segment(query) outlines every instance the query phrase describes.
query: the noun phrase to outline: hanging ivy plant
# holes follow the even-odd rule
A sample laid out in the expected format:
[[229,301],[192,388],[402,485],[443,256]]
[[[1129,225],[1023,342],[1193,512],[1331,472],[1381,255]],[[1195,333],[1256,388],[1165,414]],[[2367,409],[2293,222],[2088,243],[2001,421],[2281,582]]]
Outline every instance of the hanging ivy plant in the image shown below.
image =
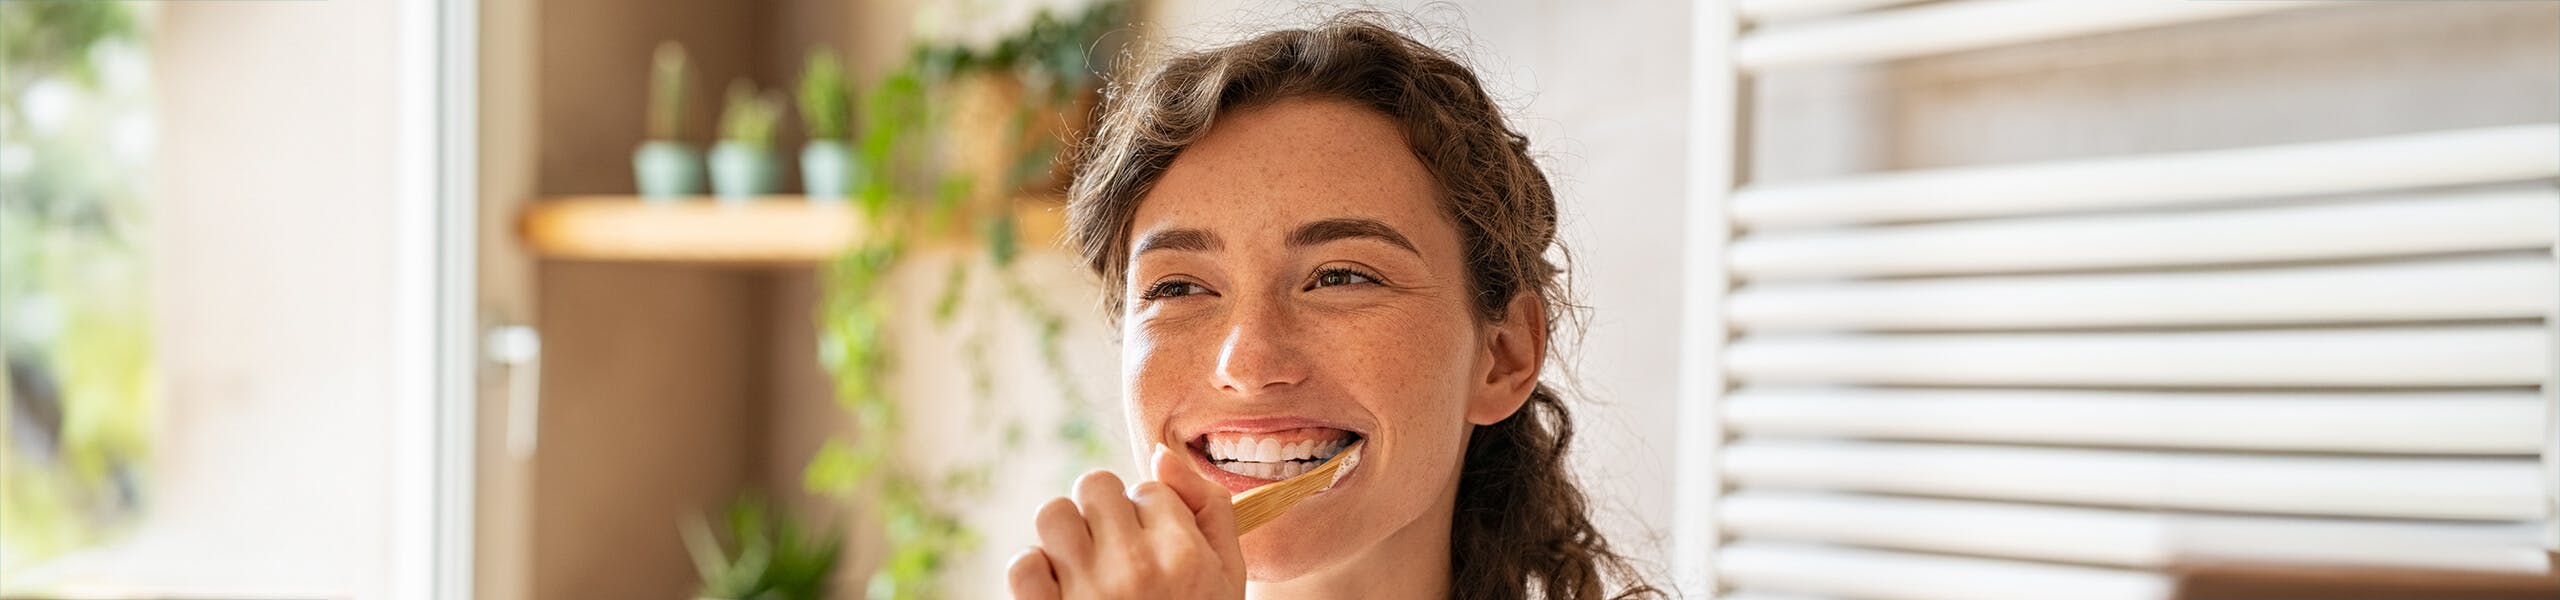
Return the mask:
[[[836,400],[851,417],[852,431],[826,441],[803,471],[806,489],[847,501],[884,533],[888,553],[869,579],[870,598],[930,598],[940,596],[939,578],[957,555],[973,550],[981,539],[953,507],[983,496],[995,469],[986,461],[928,468],[897,460],[903,407],[889,383],[897,363],[888,321],[900,311],[886,285],[889,274],[906,265],[919,236],[975,236],[985,243],[952,264],[929,308],[937,327],[950,330],[976,290],[994,289],[990,300],[1035,333],[1044,372],[1065,403],[1064,416],[1050,427],[1033,427],[1014,415],[989,415],[1001,454],[1021,453],[1033,434],[1047,430],[1048,440],[1072,449],[1075,464],[1098,464],[1108,445],[1064,358],[1066,317],[1048,305],[1018,271],[1013,198],[1025,192],[1054,194],[1057,157],[1065,145],[1051,121],[1081,126],[1087,101],[1110,65],[1088,54],[1128,20],[1128,2],[1109,0],[1064,18],[1044,10],[1022,29],[988,46],[919,45],[905,63],[868,87],[860,102],[854,172],[867,175],[854,192],[868,225],[860,243],[826,267],[818,312],[820,362],[833,375]],[[992,81],[1018,87],[1011,113],[992,140],[953,139],[956,120],[986,117],[957,112],[968,85]],[[984,327],[966,337],[961,348],[979,413],[991,412],[992,381]],[[955,147],[973,144],[1005,149],[1000,177],[988,177],[984,161],[970,163],[954,157]]]

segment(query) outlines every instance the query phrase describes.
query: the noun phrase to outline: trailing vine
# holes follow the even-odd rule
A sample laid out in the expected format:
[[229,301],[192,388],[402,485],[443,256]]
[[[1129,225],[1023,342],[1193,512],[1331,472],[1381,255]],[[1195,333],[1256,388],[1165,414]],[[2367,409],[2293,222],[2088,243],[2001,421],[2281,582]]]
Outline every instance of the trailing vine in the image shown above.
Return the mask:
[[[1066,360],[1067,318],[1045,302],[1018,269],[1017,225],[1010,203],[1026,189],[1041,193],[1057,188],[1054,164],[1065,143],[1041,123],[1063,115],[1081,120],[1080,107],[1099,82],[1089,51],[1127,20],[1126,0],[1106,0],[1064,19],[1044,10],[1025,28],[983,49],[954,44],[918,46],[906,63],[870,87],[862,98],[861,128],[856,135],[856,205],[866,218],[862,241],[825,267],[818,313],[818,361],[833,375],[836,403],[851,416],[852,431],[826,441],[803,471],[805,489],[849,503],[859,518],[879,525],[888,551],[868,579],[871,598],[939,598],[940,578],[956,555],[974,550],[981,538],[954,507],[984,496],[995,473],[994,458],[937,467],[902,462],[898,449],[906,405],[890,385],[898,364],[890,321],[901,313],[888,282],[900,268],[913,268],[914,246],[928,236],[974,237],[984,243],[952,262],[927,310],[935,326],[948,333],[991,281],[996,312],[1034,330],[1048,388],[1062,394],[1066,415],[1039,440],[1071,448],[1071,464],[1096,464],[1109,447]],[[998,178],[971,171],[951,156],[954,95],[964,77],[1000,77],[1022,87],[999,147],[1011,149]],[[960,352],[967,367],[974,422],[990,423],[1001,455],[1020,454],[1042,431],[1013,414],[995,414],[987,326],[964,336]]]

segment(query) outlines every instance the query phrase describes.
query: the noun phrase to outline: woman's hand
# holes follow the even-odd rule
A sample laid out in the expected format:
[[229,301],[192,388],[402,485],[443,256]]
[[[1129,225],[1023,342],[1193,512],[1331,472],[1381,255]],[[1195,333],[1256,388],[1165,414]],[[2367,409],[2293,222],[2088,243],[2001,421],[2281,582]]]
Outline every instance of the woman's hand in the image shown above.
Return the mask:
[[1181,464],[1181,458],[1159,444],[1151,461],[1155,479],[1125,487],[1119,478],[1106,471],[1091,471],[1077,480],[1073,500],[1058,497],[1043,505],[1035,519],[1041,543],[1016,556],[1009,567],[1008,582],[1015,598],[1027,600],[1067,600],[1149,598],[1238,600],[1244,596],[1245,566],[1236,531],[1230,492]]

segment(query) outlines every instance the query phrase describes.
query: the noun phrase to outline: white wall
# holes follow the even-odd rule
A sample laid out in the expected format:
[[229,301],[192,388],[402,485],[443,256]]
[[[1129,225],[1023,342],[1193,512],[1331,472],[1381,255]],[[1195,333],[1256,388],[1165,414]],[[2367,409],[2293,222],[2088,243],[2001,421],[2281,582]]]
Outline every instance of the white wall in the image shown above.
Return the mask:
[[[1426,26],[1415,34],[1443,48],[1464,53],[1543,156],[1562,205],[1564,241],[1573,254],[1574,289],[1590,310],[1585,337],[1562,339],[1561,352],[1573,361],[1583,399],[1574,407],[1581,427],[1574,459],[1612,540],[1656,570],[1669,549],[1677,372],[1689,39],[1689,7],[1683,2],[1497,0],[1467,3],[1385,2],[1378,7],[1415,16]],[[1321,19],[1330,9],[1274,8],[1234,0],[1164,3],[1153,20],[1178,43],[1218,43],[1257,31]]]

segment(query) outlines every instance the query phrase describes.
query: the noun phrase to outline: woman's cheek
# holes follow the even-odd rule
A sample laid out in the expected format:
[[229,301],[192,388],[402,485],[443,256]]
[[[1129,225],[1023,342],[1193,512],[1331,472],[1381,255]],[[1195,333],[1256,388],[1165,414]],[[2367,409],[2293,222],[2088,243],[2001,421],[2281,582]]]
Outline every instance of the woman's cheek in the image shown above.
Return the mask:
[[1143,313],[1132,310],[1122,331],[1123,389],[1131,436],[1141,460],[1150,453],[1154,443],[1176,444],[1180,441],[1155,439],[1169,435],[1164,426],[1186,398],[1196,398],[1214,385],[1220,340],[1216,328],[1200,318],[1173,313]]
[[1164,434],[1164,424],[1173,410],[1171,399],[1179,397],[1175,392],[1178,369],[1172,364],[1184,359],[1164,351],[1179,346],[1167,346],[1161,331],[1139,326],[1132,319],[1123,330],[1123,395],[1133,450],[1143,457]]
[[1407,447],[1433,457],[1436,464],[1441,453],[1454,462],[1458,444],[1455,439],[1463,434],[1467,374],[1472,355],[1465,346],[1451,341],[1473,339],[1461,331],[1444,331],[1449,326],[1426,319],[1380,319],[1330,331],[1326,347],[1340,350],[1326,354],[1335,360],[1322,371],[1355,381],[1356,397]]

